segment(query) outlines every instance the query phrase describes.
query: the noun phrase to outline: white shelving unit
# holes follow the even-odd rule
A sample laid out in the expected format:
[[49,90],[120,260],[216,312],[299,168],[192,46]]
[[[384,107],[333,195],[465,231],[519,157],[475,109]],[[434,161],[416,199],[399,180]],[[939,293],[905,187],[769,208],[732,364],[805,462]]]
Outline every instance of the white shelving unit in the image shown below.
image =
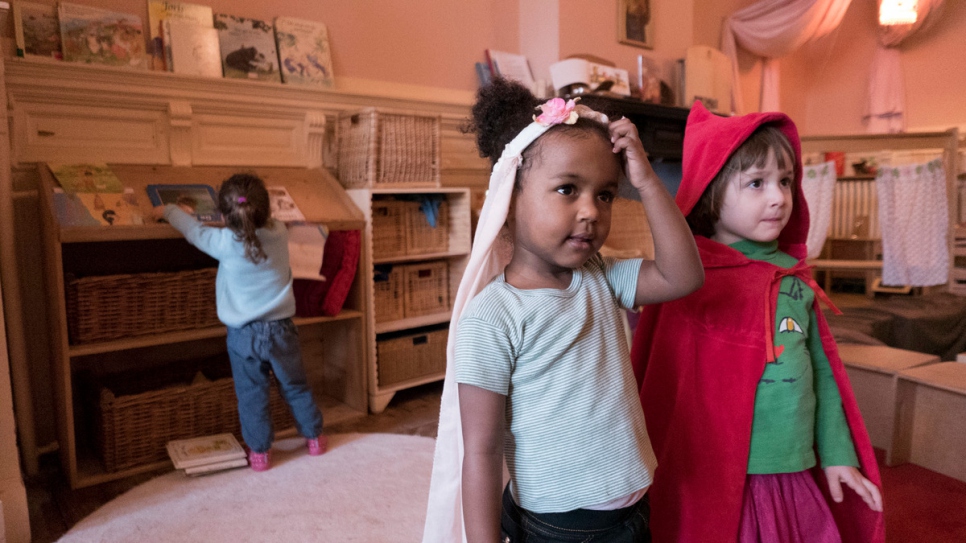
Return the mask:
[[[471,213],[469,189],[436,187],[412,189],[398,188],[351,189],[346,191],[365,216],[366,224],[360,261],[360,275],[365,280],[368,297],[368,308],[366,312],[369,332],[370,364],[368,375],[369,410],[376,414],[383,411],[397,391],[442,379],[446,371],[434,372],[387,385],[380,385],[380,363],[377,356],[377,343],[381,334],[398,333],[448,323],[450,319],[452,306],[462,275],[468,262],[471,246]],[[372,244],[372,202],[380,198],[401,195],[428,195],[443,194],[447,200],[449,239],[447,252],[374,258]],[[449,308],[443,312],[376,323],[374,301],[373,265],[382,264],[397,265],[430,261],[444,261],[448,263]],[[445,369],[445,360],[438,366]]]

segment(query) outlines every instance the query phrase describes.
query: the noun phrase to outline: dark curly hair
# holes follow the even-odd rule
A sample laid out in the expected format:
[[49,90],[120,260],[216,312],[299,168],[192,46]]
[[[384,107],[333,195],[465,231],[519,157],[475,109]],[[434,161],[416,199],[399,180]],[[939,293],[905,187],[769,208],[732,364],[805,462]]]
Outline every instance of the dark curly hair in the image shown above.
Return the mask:
[[218,195],[218,206],[225,219],[226,226],[233,231],[238,239],[244,243],[246,257],[255,264],[267,258],[256,233],[257,229],[264,227],[271,219],[270,199],[263,181],[255,175],[243,173],[233,175],[222,183]]
[[[535,108],[542,103],[531,91],[519,83],[502,78],[495,78],[490,84],[480,88],[477,94],[477,99],[472,109],[472,117],[464,127],[464,132],[476,133],[477,146],[481,157],[490,159],[492,167],[499,160],[506,145],[533,121],[533,116],[539,112]],[[574,125],[559,124],[549,129],[547,134],[566,135],[573,137],[592,137],[596,135],[609,143],[610,139],[608,128],[605,124],[586,118],[579,118]],[[542,137],[523,151],[523,172],[533,163],[532,159],[537,153],[541,144],[547,137]],[[520,178],[518,174],[517,185],[519,186]]]

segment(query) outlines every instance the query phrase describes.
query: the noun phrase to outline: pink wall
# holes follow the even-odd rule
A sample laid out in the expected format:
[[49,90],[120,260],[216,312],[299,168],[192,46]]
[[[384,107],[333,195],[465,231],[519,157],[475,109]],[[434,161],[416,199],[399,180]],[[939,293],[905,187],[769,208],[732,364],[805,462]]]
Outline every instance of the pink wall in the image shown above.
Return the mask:
[[[876,44],[876,11],[874,2],[853,1],[837,33],[822,42],[807,47],[801,54],[802,63],[796,69],[808,83],[802,97],[805,102],[805,132],[812,134],[865,133],[861,118],[864,111],[870,65]],[[966,30],[966,2],[947,1],[938,22],[924,33],[910,40],[901,48],[907,109],[908,131],[945,129],[954,126],[966,127],[966,58],[963,47]]]
[[[328,26],[334,70],[338,76],[456,89],[475,90],[477,83],[473,62],[482,61],[485,48],[518,51],[518,0],[474,0],[470,2],[443,0],[413,0],[397,1],[375,0],[275,0],[268,2],[253,0],[197,0],[193,3],[211,6],[215,12],[230,13],[240,16],[270,20],[276,16],[290,16],[323,22]],[[116,0],[73,0],[77,3],[137,14],[147,21],[146,1]],[[51,0],[36,0],[46,3],[55,3]]]
[[633,81],[637,73],[637,56],[642,54],[655,60],[660,68],[664,68],[675,59],[683,57],[688,46],[692,45],[693,31],[692,21],[694,0],[650,0],[654,33],[654,49],[650,50],[619,43],[617,35],[618,14],[616,1],[604,2],[592,0],[560,0],[559,57],[565,59],[568,55],[583,53],[592,54],[613,61],[618,67],[627,69]]

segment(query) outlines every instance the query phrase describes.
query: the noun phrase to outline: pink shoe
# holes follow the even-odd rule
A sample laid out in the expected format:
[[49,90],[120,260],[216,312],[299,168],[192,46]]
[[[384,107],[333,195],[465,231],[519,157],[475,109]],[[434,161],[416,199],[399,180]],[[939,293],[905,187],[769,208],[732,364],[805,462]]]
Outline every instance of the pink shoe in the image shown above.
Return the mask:
[[310,456],[318,456],[324,454],[327,449],[327,439],[325,435],[320,434],[320,435],[314,438],[310,438],[306,439],[308,450]]
[[267,471],[270,467],[270,451],[259,453],[250,450],[248,457],[250,466],[253,471],[260,472]]

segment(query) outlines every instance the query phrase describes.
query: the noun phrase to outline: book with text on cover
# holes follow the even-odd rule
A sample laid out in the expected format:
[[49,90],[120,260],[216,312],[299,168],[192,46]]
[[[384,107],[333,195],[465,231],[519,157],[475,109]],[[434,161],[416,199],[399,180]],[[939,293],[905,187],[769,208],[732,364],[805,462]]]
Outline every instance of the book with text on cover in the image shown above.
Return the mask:
[[207,465],[220,464],[238,460],[244,460],[247,456],[245,451],[234,436],[229,433],[170,441],[166,444],[167,451],[176,469],[189,469]]
[[172,2],[161,0],[148,0],[149,44],[148,51],[152,58],[152,69],[163,71],[172,71],[171,67],[165,62],[165,45],[163,41],[161,22],[167,20],[177,20],[193,22],[203,28],[213,28],[213,13],[211,7],[203,5],[181,2]]
[[331,87],[334,83],[330,48],[326,24],[289,17],[276,17],[275,22],[275,33],[279,56],[283,83],[316,86]]
[[221,222],[222,217],[217,205],[217,196],[214,190],[210,185],[200,184],[152,184],[145,187],[153,207],[171,204],[176,205],[202,222]]

